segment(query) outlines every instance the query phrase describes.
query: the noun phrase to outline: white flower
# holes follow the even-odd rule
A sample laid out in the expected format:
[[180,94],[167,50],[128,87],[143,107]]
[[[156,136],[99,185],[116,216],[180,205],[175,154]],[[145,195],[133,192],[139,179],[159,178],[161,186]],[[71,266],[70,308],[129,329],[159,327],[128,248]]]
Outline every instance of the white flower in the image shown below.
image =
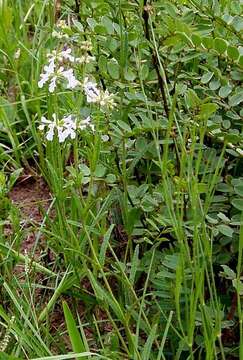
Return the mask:
[[115,106],[114,97],[113,99],[114,95],[109,93],[108,90],[104,90],[106,91],[102,92],[100,99],[100,103],[101,107],[107,107],[111,109]]
[[66,60],[70,60],[68,61],[73,62],[75,61],[75,57],[71,55],[71,51],[72,52],[71,48],[67,48],[67,49],[60,52],[59,56]]
[[67,86],[68,89],[73,89],[81,83],[75,78],[73,71],[73,69],[68,69],[70,70],[66,70],[62,72],[62,76],[68,81]]
[[58,78],[60,78],[62,75],[64,71],[64,69],[65,68],[61,67],[60,68],[59,67],[55,73],[50,75],[49,79],[50,79],[49,91],[52,93],[53,93],[57,85],[56,83]]
[[78,62],[78,59],[80,58],[75,58],[72,54],[72,50],[71,48],[67,48],[63,50],[58,52],[57,50],[53,50],[52,52],[47,55],[50,59],[56,61],[60,63],[63,63],[66,59],[66,61],[70,61],[71,63]]
[[62,30],[70,29],[70,28],[67,24],[65,20],[59,20],[57,24],[56,23],[57,29],[58,30],[54,30],[53,29],[52,36],[57,38],[60,39],[64,38],[67,39],[69,38],[68,34],[67,34]]
[[99,102],[100,96],[100,91],[97,87],[97,85],[96,83],[91,81],[86,77],[83,84],[84,90],[87,97],[87,102],[90,103],[94,103]]
[[14,59],[17,59],[15,60],[19,59],[21,53],[21,49],[19,48],[18,48],[15,53],[14,55]]
[[56,134],[60,143],[62,143],[68,138],[75,139],[76,135],[78,129],[83,130],[89,126],[94,132],[94,126],[91,122],[91,118],[89,117],[80,121],[78,121],[76,117],[72,115],[65,116],[60,120],[58,120],[55,112],[52,116],[53,120],[49,120],[42,116],[41,119],[41,123],[39,126],[39,130],[43,131],[46,129],[45,137],[49,141],[53,141],[55,134]]
[[49,60],[49,64],[44,66],[44,72],[40,74],[40,79],[38,83],[39,88],[42,88],[45,83],[47,82],[54,73],[55,71],[55,65],[54,58],[52,58]]
[[44,66],[44,72],[40,75],[40,79],[38,83],[38,87],[41,88],[43,87],[45,83],[50,82],[49,86],[49,90],[52,94],[53,93],[57,85],[57,80],[63,78],[68,81],[67,82],[67,88],[69,89],[73,89],[81,83],[75,78],[73,69],[64,70],[64,69],[63,65],[56,69],[55,60],[53,56],[49,61],[49,62],[48,66]]
[[57,76],[53,76],[53,78],[52,78],[49,86],[49,90],[52,94],[53,93],[56,87],[56,84]]
[[43,116],[41,118],[41,124],[39,126],[39,130],[43,131],[47,126],[46,138],[48,141],[52,141],[54,136],[54,130],[57,125],[56,120],[56,115],[55,113],[51,116],[53,117],[53,121],[51,121],[47,119]]
[[73,116],[71,115],[68,116],[63,118],[63,119],[65,130],[64,129],[65,137],[71,136],[71,139],[75,139],[76,135],[76,130],[77,128],[76,123],[76,119],[73,119]]
[[87,127],[89,126],[92,130],[93,131],[95,130],[94,126],[91,122],[91,119],[89,115],[87,118],[80,121],[79,123],[79,127],[82,131],[83,130]]
[[114,98],[113,100],[114,95],[109,93],[108,90],[103,91],[97,88],[97,84],[86,77],[84,80],[83,86],[85,94],[86,94],[88,104],[89,103],[99,103],[101,107],[106,107],[112,109],[115,105]]
[[103,142],[105,142],[109,141],[109,136],[107,135],[101,135],[101,138]]
[[87,52],[92,50],[92,45],[91,41],[83,41],[80,46],[81,50],[83,50]]
[[67,23],[66,24],[66,20],[58,20],[57,27],[63,29],[68,29],[69,27]]
[[93,56],[91,56],[87,54],[85,55],[84,55],[78,58],[76,58],[76,62],[82,64],[87,64],[91,62],[91,61],[95,61],[97,59]]
[[47,128],[46,135],[46,139],[49,141],[53,141],[53,140],[55,133],[55,129],[57,134],[59,142],[62,143],[70,136],[71,139],[74,139],[76,136],[76,120],[75,118],[74,120],[72,115],[67,116],[60,120],[58,120],[56,115],[55,113],[52,115],[53,119],[52,121],[47,119],[46,119],[43,115],[41,119],[41,123],[39,126],[39,130],[43,131],[46,127]]

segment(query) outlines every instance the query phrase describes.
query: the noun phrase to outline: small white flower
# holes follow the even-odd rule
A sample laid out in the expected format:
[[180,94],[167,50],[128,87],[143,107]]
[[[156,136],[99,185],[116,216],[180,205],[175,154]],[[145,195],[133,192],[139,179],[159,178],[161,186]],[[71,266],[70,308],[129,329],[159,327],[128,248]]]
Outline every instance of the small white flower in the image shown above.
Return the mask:
[[52,37],[59,39],[69,39],[69,38],[68,34],[66,34],[61,31],[59,31],[53,30],[52,35]]
[[107,135],[101,135],[101,138],[103,142],[105,142],[109,141],[109,136]]
[[59,20],[57,24],[57,27],[62,29],[66,29],[70,27],[68,25],[66,21],[67,20]]
[[51,80],[49,87],[49,91],[52,93],[53,93],[56,87],[56,84],[57,76],[54,76]]
[[92,50],[92,45],[91,41],[83,41],[80,46],[81,50],[83,50],[87,52]]
[[66,60],[67,61],[71,61],[69,62],[73,63],[78,61],[76,60],[80,58],[75,58],[72,54],[72,50],[70,47],[59,52],[57,50],[53,50],[52,52],[47,55],[50,59],[56,61],[60,63],[62,63]]
[[59,39],[67,39],[69,38],[68,34],[64,33],[63,30],[70,29],[70,28],[67,24],[65,20],[59,20],[57,24],[56,23],[57,28],[58,29],[54,30],[53,29],[52,36]]
[[71,115],[68,116],[63,118],[64,125],[65,129],[64,132],[66,137],[70,136],[72,138],[70,139],[75,139],[76,135],[76,130],[77,128],[76,123],[76,119],[73,119],[73,116]]
[[[43,130],[47,129],[45,136],[48,141],[53,141],[55,134],[57,135],[59,143],[63,143],[69,136],[71,139],[75,139],[76,135],[77,127],[77,120],[73,115],[69,115],[65,117],[64,117],[60,120],[58,120],[56,115],[55,112],[52,116],[53,120],[50,120],[46,119],[43,115],[41,118],[41,123],[39,126],[39,130],[43,131]],[[87,126],[86,124],[85,127]]]
[[54,137],[54,131],[55,127],[54,124],[50,124],[48,127],[48,130],[46,134],[46,138],[48,141],[52,141]]
[[94,103],[99,102],[100,96],[100,91],[97,87],[97,85],[95,82],[91,81],[86,77],[83,84],[84,90],[87,97],[87,102],[90,103]]
[[62,51],[57,55],[62,59],[69,60],[71,62],[75,62],[75,57],[71,55],[72,50],[70,49],[72,48],[67,48],[67,49]]
[[84,55],[78,58],[76,58],[76,62],[82,64],[88,64],[93,61],[94,61],[97,59],[93,56],[91,56],[87,54],[85,55]]
[[106,107],[112,109],[115,105],[114,98],[113,100],[114,95],[109,93],[108,90],[103,91],[97,88],[97,84],[86,77],[84,80],[83,86],[85,94],[86,94],[88,104],[89,103],[96,103],[100,104],[101,107]]
[[104,90],[106,91],[102,92],[100,99],[100,103],[101,107],[107,107],[111,109],[115,106],[115,103],[113,97],[114,95],[109,93],[108,90]]
[[75,78],[73,71],[73,69],[68,69],[70,70],[66,70],[62,72],[62,76],[68,81],[67,86],[68,89],[73,89],[81,83]]
[[41,124],[39,126],[39,130],[43,131],[47,126],[46,138],[48,141],[52,141],[54,136],[54,130],[56,126],[56,115],[54,112],[53,117],[53,121],[51,121],[47,119],[43,116],[41,118]]
[[18,48],[14,55],[14,59],[17,59],[15,60],[19,59],[21,53],[21,49],[19,48]]
[[80,121],[79,123],[79,127],[82,131],[83,130],[87,127],[90,127],[93,132],[95,130],[94,126],[91,122],[91,118],[89,115],[87,118]]
[[40,74],[40,79],[38,83],[38,87],[40,88],[44,87],[43,86],[50,78],[54,73],[55,71],[55,67],[54,58],[52,58],[49,60],[49,64],[44,66],[44,72]]

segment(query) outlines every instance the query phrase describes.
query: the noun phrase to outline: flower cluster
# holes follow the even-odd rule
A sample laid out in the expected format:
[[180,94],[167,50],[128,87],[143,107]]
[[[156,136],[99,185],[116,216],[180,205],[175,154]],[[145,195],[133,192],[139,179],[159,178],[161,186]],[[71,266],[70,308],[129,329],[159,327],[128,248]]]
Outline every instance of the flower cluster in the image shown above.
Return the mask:
[[65,70],[64,66],[60,65],[68,61],[72,63],[76,61],[76,58],[71,54],[71,50],[72,49],[68,48],[60,52],[54,51],[48,55],[49,58],[48,65],[45,65],[43,73],[41,73],[39,82],[38,83],[38,87],[41,88],[43,87],[45,83],[49,82],[49,92],[53,93],[57,85],[57,80],[62,80],[63,78],[66,82],[66,89],[73,89],[81,83],[75,78],[74,71],[72,68]]
[[90,116],[85,119],[78,121],[77,118],[72,115],[65,116],[60,121],[55,113],[52,116],[53,120],[48,120],[43,115],[41,119],[41,123],[39,126],[39,130],[43,131],[46,129],[45,137],[48,141],[52,141],[56,133],[59,143],[63,143],[67,138],[75,139],[76,133],[78,129],[83,130],[89,126],[94,132],[94,126],[91,122]]
[[67,25],[65,20],[59,20],[56,26],[56,28],[57,29],[53,30],[52,35],[54,38],[61,39],[68,39],[69,37],[65,30],[69,30],[70,29],[68,25]]
[[[47,84],[50,93],[53,93],[58,85],[64,82],[67,89],[74,89],[79,86],[84,92],[86,96],[86,100],[88,104],[95,104],[99,106],[101,111],[106,111],[107,109],[111,109],[115,106],[114,95],[105,90],[99,88],[96,82],[86,76],[82,84],[75,76],[74,65],[87,64],[96,59],[91,53],[92,49],[92,43],[88,40],[82,41],[74,36],[69,37],[73,30],[66,24],[66,22],[61,20],[58,23],[52,35],[60,40],[64,38],[64,41],[62,49],[54,50],[47,55],[47,63],[44,67],[38,82],[38,87],[41,88]],[[69,115],[59,119],[55,112],[52,116],[51,120],[43,116],[41,117],[41,121],[38,129],[45,132],[45,137],[48,141],[52,141],[56,137],[61,144],[67,139],[75,139],[76,136],[79,130],[83,130],[89,127],[94,131],[94,126],[91,121],[90,116],[80,121],[75,115]],[[72,48],[65,43],[77,40],[78,41],[79,57],[75,56],[72,51]],[[108,141],[109,137],[105,134],[102,138],[103,141]]]
[[90,103],[97,103],[102,107],[106,107],[112,109],[115,105],[114,99],[114,95],[109,93],[108,90],[103,91],[98,88],[96,82],[89,80],[87,77],[84,79],[83,88],[87,98],[87,102]]

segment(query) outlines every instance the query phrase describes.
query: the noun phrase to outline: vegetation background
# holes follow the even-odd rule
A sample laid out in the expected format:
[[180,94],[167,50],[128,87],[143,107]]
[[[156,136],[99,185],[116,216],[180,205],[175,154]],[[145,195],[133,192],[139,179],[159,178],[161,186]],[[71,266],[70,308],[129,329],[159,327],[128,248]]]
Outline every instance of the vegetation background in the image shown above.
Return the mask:
[[[25,359],[126,359],[139,360],[182,359],[243,359],[242,297],[243,293],[242,266],[243,234],[242,220],[243,204],[243,111],[241,107],[243,100],[243,0],[237,0],[75,0],[52,1],[46,0],[0,0],[0,257],[1,261],[0,294],[0,360]],[[75,76],[82,85],[86,77],[94,81],[103,92],[108,91],[112,99],[106,109],[86,101],[82,86],[71,90],[59,83],[52,94],[47,86],[37,87],[47,61],[47,54],[56,49],[61,51],[69,47],[77,57],[83,52],[81,44],[88,41],[92,43],[84,55],[96,58],[74,66]],[[39,127],[42,115],[50,119],[53,113],[63,116],[71,113],[83,119],[90,115],[94,130],[89,127],[79,131],[74,139],[68,138],[60,144],[55,131],[53,141],[49,141]]]

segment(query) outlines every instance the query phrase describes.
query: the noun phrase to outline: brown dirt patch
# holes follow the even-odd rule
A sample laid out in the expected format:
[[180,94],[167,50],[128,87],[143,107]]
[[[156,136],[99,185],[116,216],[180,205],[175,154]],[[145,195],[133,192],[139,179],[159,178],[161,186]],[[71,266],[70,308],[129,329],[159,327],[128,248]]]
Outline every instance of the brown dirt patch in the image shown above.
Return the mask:
[[33,224],[40,224],[43,219],[43,215],[47,211],[51,201],[51,196],[48,187],[42,178],[35,178],[30,175],[26,175],[22,176],[9,194],[9,197],[12,201],[15,206],[20,210],[21,220],[24,224],[24,228],[28,229],[27,234],[23,241],[21,245],[21,252],[25,252],[29,253],[32,249],[36,239],[36,235],[33,229]]

